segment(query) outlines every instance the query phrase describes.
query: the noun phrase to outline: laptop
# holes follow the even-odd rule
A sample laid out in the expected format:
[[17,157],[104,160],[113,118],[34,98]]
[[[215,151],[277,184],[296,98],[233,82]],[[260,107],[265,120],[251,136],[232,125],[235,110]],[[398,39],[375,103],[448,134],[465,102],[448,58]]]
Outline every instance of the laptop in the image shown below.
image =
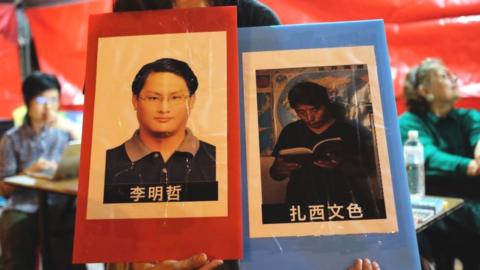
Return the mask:
[[78,177],[80,157],[80,141],[72,141],[67,145],[59,162],[58,166],[56,170],[50,169],[41,171],[33,172],[27,172],[26,175],[33,177],[46,179],[51,180],[59,180],[76,178]]

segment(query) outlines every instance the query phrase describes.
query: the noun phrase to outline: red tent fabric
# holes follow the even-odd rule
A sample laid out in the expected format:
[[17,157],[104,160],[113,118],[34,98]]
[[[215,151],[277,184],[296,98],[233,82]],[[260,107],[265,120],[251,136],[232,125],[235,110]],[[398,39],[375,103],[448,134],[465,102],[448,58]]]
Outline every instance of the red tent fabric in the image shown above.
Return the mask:
[[411,0],[347,0],[260,0],[275,10],[284,24],[315,22],[348,21],[353,20],[378,19],[384,19],[386,23],[402,23],[442,18],[463,16],[480,14],[480,0],[474,0],[465,1]]
[[17,25],[15,13],[15,7],[11,4],[0,4],[0,77],[0,118],[7,119],[12,118],[11,111],[18,106],[22,104],[21,91],[20,87],[21,79],[21,72],[19,58],[19,53],[17,43]]
[[464,1],[442,1],[428,0],[420,1],[408,0],[384,1],[372,0],[355,1],[347,0],[261,0],[275,10],[284,24],[340,21],[374,19],[383,19],[385,23],[395,92],[397,99],[397,109],[400,114],[405,110],[402,97],[403,80],[410,67],[417,64],[426,57],[434,57],[443,59],[444,63],[459,77],[459,82],[461,98],[457,105],[464,107],[471,107],[480,109],[480,54],[477,53],[480,42],[480,0]]
[[[424,57],[434,57],[441,58],[459,78],[461,94],[460,106],[480,108],[480,56],[475,49],[480,43],[480,0],[452,1],[425,0],[421,1],[407,0],[366,0],[360,1],[341,0],[261,0],[274,9],[284,24],[373,19],[385,19],[386,30],[398,109],[399,113],[405,111],[401,95],[404,76],[410,67],[419,63]],[[62,98],[63,105],[82,104],[83,100],[81,93],[85,71],[86,39],[86,31],[88,23],[88,16],[93,13],[110,12],[112,4],[110,0],[90,0],[62,5],[27,9],[27,13],[36,43],[41,69],[59,75],[66,93]],[[0,33],[4,40],[0,39],[0,48],[2,64],[0,68],[9,74],[17,69],[17,74],[8,75],[9,82],[0,82],[0,89],[8,89],[7,84],[14,90],[8,94],[2,94],[0,102],[12,104],[4,101],[7,95],[9,100],[15,99],[19,104],[18,91],[19,87],[18,62],[11,43],[14,35],[4,36],[5,5],[0,5]],[[10,21],[8,29],[15,29]],[[2,106],[0,116],[5,114]],[[6,52],[10,57],[4,57]]]
[[[417,64],[425,57],[434,57],[443,59],[444,62],[459,79],[459,89],[461,98],[457,106],[467,107],[480,109],[480,54],[477,53],[480,42],[480,16],[465,16],[461,17],[428,20],[409,23],[397,24],[387,24],[387,37],[390,57],[398,110],[400,112],[405,110],[402,96],[403,82],[404,78],[410,67]],[[478,102],[473,102],[476,98]]]
[[85,74],[87,34],[88,30],[88,18],[90,14],[109,12],[112,6],[111,1],[107,0],[92,0],[90,1],[77,2],[61,5],[33,8],[27,9],[26,13],[28,17],[36,47],[40,65],[40,69],[47,72],[56,74],[59,78],[62,84],[62,102],[63,108],[73,107],[71,105],[83,105],[83,96],[82,92]]

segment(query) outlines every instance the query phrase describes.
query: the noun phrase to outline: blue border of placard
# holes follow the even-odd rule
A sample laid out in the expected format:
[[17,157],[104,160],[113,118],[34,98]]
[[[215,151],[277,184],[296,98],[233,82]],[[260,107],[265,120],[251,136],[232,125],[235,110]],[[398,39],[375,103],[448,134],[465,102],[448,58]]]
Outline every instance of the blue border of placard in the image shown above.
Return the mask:
[[359,21],[262,27],[242,28],[238,31],[240,68],[242,66],[242,53],[247,52],[284,50],[362,46],[374,46],[384,119],[392,177],[398,226],[398,232],[389,234],[368,234],[356,235],[295,237],[249,238],[248,199],[246,164],[244,101],[242,67],[239,75],[240,87],[242,142],[242,172],[244,247],[244,257],[240,264],[242,270],[256,269],[313,269],[340,270],[347,269],[355,259],[368,257],[379,262],[382,268],[393,270],[420,269],[416,236],[410,206],[410,200],[404,167],[403,157],[388,54],[383,20],[371,20],[369,21]]

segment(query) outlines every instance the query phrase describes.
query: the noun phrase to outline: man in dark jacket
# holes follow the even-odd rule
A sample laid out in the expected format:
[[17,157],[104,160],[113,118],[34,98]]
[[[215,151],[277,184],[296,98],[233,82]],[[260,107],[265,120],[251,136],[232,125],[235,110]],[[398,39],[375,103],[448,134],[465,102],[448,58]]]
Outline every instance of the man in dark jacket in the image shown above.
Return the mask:
[[[288,97],[290,107],[294,109],[299,119],[285,126],[280,134],[272,154],[276,158],[270,170],[271,177],[279,182],[289,177],[285,204],[289,207],[295,205],[308,208],[309,204],[319,204],[331,206],[336,205],[348,207],[358,207],[361,214],[358,218],[368,219],[385,218],[383,207],[379,210],[368,182],[378,181],[374,158],[372,136],[367,130],[345,120],[340,104],[330,101],[327,89],[320,85],[312,82],[303,82],[294,86],[289,92]],[[309,156],[288,154],[292,150],[300,148],[314,149],[313,154]]]

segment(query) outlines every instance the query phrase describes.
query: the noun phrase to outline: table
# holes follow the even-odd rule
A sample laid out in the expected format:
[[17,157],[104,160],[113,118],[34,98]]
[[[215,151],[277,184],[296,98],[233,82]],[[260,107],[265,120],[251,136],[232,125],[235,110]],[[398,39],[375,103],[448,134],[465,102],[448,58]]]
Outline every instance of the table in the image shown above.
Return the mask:
[[68,195],[75,196],[77,195],[78,187],[78,179],[74,179],[56,180],[55,181],[38,178],[27,176],[19,175],[5,178],[4,182],[12,185],[18,187],[33,189],[43,191],[56,193]]
[[440,211],[427,218],[421,222],[415,221],[415,228],[417,233],[419,233],[444,217],[450,214],[463,206],[464,200],[460,198],[446,197],[430,196],[426,196],[426,197],[443,199],[445,202],[443,209]]
[[39,207],[40,237],[40,243],[42,250],[42,269],[46,270],[51,269],[49,251],[46,239],[49,239],[48,230],[48,210],[47,193],[55,193],[73,196],[77,196],[78,186],[78,179],[50,180],[27,176],[21,175],[8,177],[3,180],[4,182],[12,185],[18,187],[32,189],[39,191],[39,197],[40,203]]

